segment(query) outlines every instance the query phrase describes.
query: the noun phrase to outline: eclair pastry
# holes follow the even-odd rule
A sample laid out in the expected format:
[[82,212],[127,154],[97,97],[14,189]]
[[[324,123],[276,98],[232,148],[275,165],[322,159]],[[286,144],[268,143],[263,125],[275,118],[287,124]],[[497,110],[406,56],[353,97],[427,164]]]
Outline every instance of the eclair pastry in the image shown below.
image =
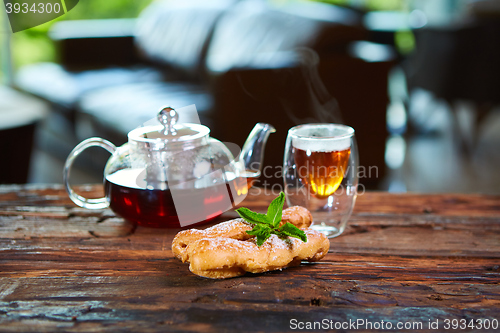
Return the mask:
[[175,236],[172,245],[172,250],[175,256],[184,262],[190,263],[189,270],[195,274],[204,277],[218,279],[230,278],[243,275],[247,272],[258,273],[275,270],[297,265],[303,260],[312,261],[318,261],[327,254],[330,244],[329,240],[321,233],[308,228],[312,222],[312,217],[309,211],[303,207],[296,206],[284,209],[281,224],[291,223],[304,231],[307,237],[307,243],[295,238],[282,239],[273,233],[260,247],[256,245],[256,238],[245,232],[252,230],[252,226],[242,219],[237,219],[221,223],[204,230],[191,229],[180,232]]

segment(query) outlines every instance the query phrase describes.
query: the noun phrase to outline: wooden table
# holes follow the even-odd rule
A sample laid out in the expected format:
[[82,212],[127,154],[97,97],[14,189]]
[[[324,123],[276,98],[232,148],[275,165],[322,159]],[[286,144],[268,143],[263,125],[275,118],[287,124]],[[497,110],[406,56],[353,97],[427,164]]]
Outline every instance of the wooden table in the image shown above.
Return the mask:
[[[500,197],[477,195],[433,195],[369,193],[359,196],[348,230],[341,236],[332,240],[329,254],[319,263],[273,272],[225,280],[204,279],[190,273],[186,265],[173,258],[171,251],[172,230],[135,228],[107,210],[91,211],[75,207],[69,200],[61,186],[40,187],[2,186],[0,193],[0,331],[200,331],[204,332],[239,331],[296,331],[315,322],[345,331],[361,331],[392,326],[392,331],[401,331],[397,325],[410,325],[420,332],[452,331],[453,320],[479,328],[479,323],[497,325],[500,318]],[[254,193],[243,204],[251,209],[263,209],[273,197]],[[100,185],[80,188],[87,195],[99,195]],[[235,212],[227,212],[223,218],[232,218]],[[439,326],[439,330],[429,329],[429,323]],[[471,326],[458,332],[472,331]]]

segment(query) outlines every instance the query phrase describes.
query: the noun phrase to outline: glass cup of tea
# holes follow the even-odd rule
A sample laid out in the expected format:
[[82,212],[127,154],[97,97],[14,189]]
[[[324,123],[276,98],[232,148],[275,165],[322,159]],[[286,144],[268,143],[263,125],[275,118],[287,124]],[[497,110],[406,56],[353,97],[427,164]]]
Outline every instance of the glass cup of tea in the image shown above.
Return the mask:
[[298,205],[305,207],[310,210],[313,216],[313,223],[311,228],[321,232],[330,238],[336,237],[344,231],[354,206],[357,194],[358,176],[358,158],[357,147],[354,134],[354,129],[348,126],[336,124],[319,123],[321,124],[306,124],[293,127],[289,130],[287,138],[284,159],[284,170],[283,170],[286,199],[289,206]]

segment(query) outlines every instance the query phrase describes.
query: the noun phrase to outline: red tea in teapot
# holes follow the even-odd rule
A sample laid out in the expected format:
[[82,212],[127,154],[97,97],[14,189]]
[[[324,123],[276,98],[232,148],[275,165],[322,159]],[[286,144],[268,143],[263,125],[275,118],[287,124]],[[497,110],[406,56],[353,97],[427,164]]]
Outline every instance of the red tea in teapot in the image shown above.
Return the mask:
[[142,226],[164,228],[173,228],[190,225],[204,223],[220,215],[234,206],[233,194],[240,195],[246,194],[250,183],[247,178],[237,177],[229,180],[224,184],[219,184],[203,188],[191,189],[177,189],[171,190],[149,189],[145,187],[138,186],[136,181],[143,169],[124,169],[107,176],[105,180],[105,193],[111,209],[118,215]]

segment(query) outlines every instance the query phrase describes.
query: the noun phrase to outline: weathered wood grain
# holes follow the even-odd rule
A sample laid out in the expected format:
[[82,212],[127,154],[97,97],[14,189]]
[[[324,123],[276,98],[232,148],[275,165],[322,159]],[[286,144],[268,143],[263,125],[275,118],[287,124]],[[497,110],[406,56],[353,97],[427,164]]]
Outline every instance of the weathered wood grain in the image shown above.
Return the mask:
[[[429,322],[438,320],[442,330],[445,319],[500,319],[500,197],[475,195],[435,195],[367,193],[359,197],[348,229],[342,236],[332,240],[330,252],[321,262],[263,274],[250,274],[240,278],[220,281],[204,279],[191,274],[186,265],[173,258],[170,247],[172,238],[178,230],[137,228],[107,210],[90,211],[75,207],[60,186],[0,186],[0,331],[31,331],[42,332],[65,331],[142,331],[147,332],[180,331],[228,332],[239,331],[290,331],[290,320],[340,322],[362,320],[374,322],[407,322],[422,323],[421,332],[430,331]],[[242,205],[262,212],[275,195],[252,188],[253,192]],[[87,196],[99,197],[102,193],[101,186],[86,186],[79,189]],[[234,211],[222,215],[218,221],[235,218]],[[369,331],[364,326],[354,331]]]

